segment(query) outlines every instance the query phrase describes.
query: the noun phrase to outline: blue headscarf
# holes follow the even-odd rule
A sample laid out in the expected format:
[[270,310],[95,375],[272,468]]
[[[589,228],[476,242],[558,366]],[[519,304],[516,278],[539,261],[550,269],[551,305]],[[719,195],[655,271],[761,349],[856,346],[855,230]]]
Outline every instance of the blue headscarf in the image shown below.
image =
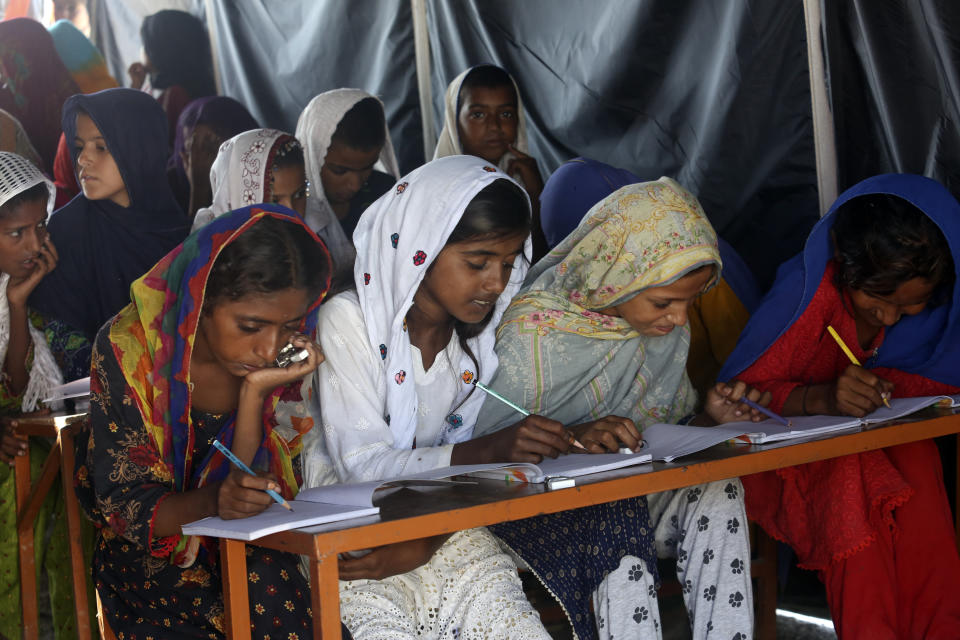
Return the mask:
[[[719,380],[730,380],[755,362],[803,313],[820,285],[827,264],[834,252],[830,231],[838,208],[854,197],[873,194],[886,194],[899,197],[909,202],[935,222],[945,236],[953,258],[956,275],[960,281],[960,204],[942,184],[923,176],[904,174],[885,174],[868,178],[844,192],[812,230],[802,252],[780,267],[775,284],[743,332],[736,348],[719,374]],[[949,385],[960,385],[960,288],[955,281],[948,303],[902,319],[888,329],[873,367],[893,368],[926,377]]]
[[109,200],[89,200],[81,193],[51,216],[48,229],[60,256],[57,268],[44,278],[29,299],[31,306],[85,333],[92,340],[100,326],[129,303],[129,286],[185,238],[189,230],[189,222],[175,200],[166,180],[167,140],[166,117],[158,102],[146,93],[118,87],[87,95],[73,95],[64,104],[62,124],[76,166],[78,153],[72,143],[76,135],[76,117],[79,111],[88,114],[101,133],[123,179],[130,201],[130,207],[123,207]]
[[[604,163],[581,157],[569,161],[560,166],[548,179],[540,196],[541,210],[541,224],[548,246],[551,250],[578,226],[586,213],[597,203],[624,186],[645,181],[628,170],[616,168]],[[718,244],[723,266],[722,276],[744,307],[751,313],[758,306],[761,295],[753,274],[733,247],[718,236]]]

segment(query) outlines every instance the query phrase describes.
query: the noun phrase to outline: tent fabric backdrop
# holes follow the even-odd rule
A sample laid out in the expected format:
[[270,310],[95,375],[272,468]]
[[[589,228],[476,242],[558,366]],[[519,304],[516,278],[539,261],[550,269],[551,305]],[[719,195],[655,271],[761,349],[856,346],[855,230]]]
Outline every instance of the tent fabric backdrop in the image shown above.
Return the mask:
[[960,26],[960,3],[928,0],[901,0],[878,3],[873,0],[844,0],[844,2],[822,2],[826,53],[837,140],[838,170],[838,187],[842,190],[871,175],[887,172],[919,173],[939,180],[960,198]]
[[[435,124],[439,129],[442,97],[447,83],[464,68],[482,62],[498,63],[516,74],[526,106],[531,147],[545,176],[567,159],[581,154],[629,169],[646,178],[672,175],[698,195],[716,227],[743,255],[764,285],[771,281],[777,264],[799,250],[818,210],[802,3],[709,0],[524,0],[426,0]],[[840,0],[822,4],[825,55],[836,129],[840,189],[881,171],[911,171],[934,176],[960,195],[960,40],[960,4],[931,0]],[[357,86],[383,97],[402,170],[408,171],[433,154],[423,150],[410,0],[332,0],[273,2],[265,0],[178,0],[199,15],[212,6],[223,93],[243,101],[264,125],[292,130],[301,108],[317,93],[340,86]],[[97,0],[94,13],[97,40],[119,78],[139,50],[139,20],[161,4],[142,0]]]

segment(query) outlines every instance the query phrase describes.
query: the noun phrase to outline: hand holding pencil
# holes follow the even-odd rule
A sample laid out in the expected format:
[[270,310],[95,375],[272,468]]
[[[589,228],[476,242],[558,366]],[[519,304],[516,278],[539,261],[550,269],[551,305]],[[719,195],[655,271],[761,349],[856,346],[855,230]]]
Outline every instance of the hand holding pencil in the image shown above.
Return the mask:
[[852,364],[838,378],[834,386],[833,401],[838,412],[847,415],[861,417],[873,411],[882,404],[889,407],[889,401],[893,388],[892,383],[877,376],[870,371],[863,368],[859,360],[832,326],[827,325],[827,331]]

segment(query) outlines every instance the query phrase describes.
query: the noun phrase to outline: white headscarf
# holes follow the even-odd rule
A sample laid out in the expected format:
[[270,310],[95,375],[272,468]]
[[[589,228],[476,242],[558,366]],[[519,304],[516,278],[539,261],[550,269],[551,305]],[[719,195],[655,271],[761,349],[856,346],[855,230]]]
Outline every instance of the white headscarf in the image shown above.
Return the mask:
[[[481,65],[466,70],[456,77],[448,86],[445,94],[444,117],[444,123],[435,150],[434,159],[455,155],[464,154],[460,139],[458,123],[459,106],[459,96],[462,83],[471,72],[480,67],[493,65]],[[519,90],[511,75],[510,77],[517,97],[517,135],[513,146],[524,154],[529,153],[527,142],[525,112]],[[505,173],[511,160],[516,157],[513,153],[508,151],[499,161],[498,168]]]
[[[408,449],[412,447],[418,422],[417,413],[418,400],[412,375],[411,343],[406,328],[405,317],[412,305],[414,295],[433,261],[444,247],[449,236],[459,222],[467,206],[479,192],[496,179],[511,179],[481,159],[471,156],[454,156],[433,161],[405,176],[392,192],[388,192],[368,208],[361,218],[354,234],[358,257],[354,267],[355,281],[370,343],[385,361],[386,409],[391,430],[395,434],[394,449]],[[481,333],[467,342],[480,365],[480,380],[488,383],[497,367],[497,357],[494,351],[495,331],[501,316],[522,283],[532,254],[529,236],[525,243],[524,256],[518,256],[510,281],[494,306],[491,319]],[[464,353],[458,366],[463,384],[457,399],[456,417],[448,420],[443,433],[434,446],[469,440],[483,400],[482,393],[469,394],[478,375],[473,361]]]
[[[54,387],[64,384],[62,374],[47,344],[44,334],[28,322],[28,327],[33,347],[33,362],[30,368],[28,383],[21,400],[21,411],[26,412],[35,411],[39,401],[50,396]],[[42,174],[39,169],[23,157],[13,153],[0,151],[0,206],[15,196],[39,184],[45,184],[49,194],[47,205],[47,218],[52,213],[56,192],[53,183]],[[3,272],[0,276],[0,367],[5,360],[10,338],[10,313],[6,292],[11,276]]]
[[237,135],[221,144],[218,154],[210,169],[210,178],[213,195],[213,201],[211,205],[198,211],[193,222],[193,231],[219,216],[236,209],[255,204],[264,203],[270,194],[270,177],[266,172],[271,168],[277,150],[283,145],[294,139],[292,135],[275,129],[254,129]]
[[[350,263],[354,257],[353,246],[342,229],[338,219],[328,201],[322,185],[321,172],[334,132],[345,114],[358,102],[367,98],[377,98],[361,89],[335,89],[315,96],[301,113],[296,128],[296,136],[304,148],[306,174],[311,186],[304,218],[308,226],[321,236],[326,244],[337,269]],[[383,170],[398,179],[399,171],[387,125],[378,163],[375,168]]]

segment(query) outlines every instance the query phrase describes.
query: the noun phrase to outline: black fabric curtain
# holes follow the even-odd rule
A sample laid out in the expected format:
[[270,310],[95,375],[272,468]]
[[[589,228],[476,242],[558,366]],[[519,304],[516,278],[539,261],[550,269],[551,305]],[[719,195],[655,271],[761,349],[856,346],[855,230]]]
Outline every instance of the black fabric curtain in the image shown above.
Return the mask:
[[605,0],[526,0],[433,0],[427,4],[433,72],[434,114],[441,125],[443,93],[448,82],[466,67],[485,62],[497,63],[515,74],[525,104],[531,148],[545,176],[564,161],[580,154],[631,170],[647,180],[670,175],[697,194],[718,231],[738,249],[764,285],[772,281],[777,265],[799,250],[818,213],[810,95],[802,3],[713,0]]
[[868,176],[886,172],[904,172],[924,174],[940,181],[960,197],[960,4],[954,0],[843,0],[822,2],[824,37],[828,67],[830,95],[834,113],[838,163],[838,182],[841,191]]

